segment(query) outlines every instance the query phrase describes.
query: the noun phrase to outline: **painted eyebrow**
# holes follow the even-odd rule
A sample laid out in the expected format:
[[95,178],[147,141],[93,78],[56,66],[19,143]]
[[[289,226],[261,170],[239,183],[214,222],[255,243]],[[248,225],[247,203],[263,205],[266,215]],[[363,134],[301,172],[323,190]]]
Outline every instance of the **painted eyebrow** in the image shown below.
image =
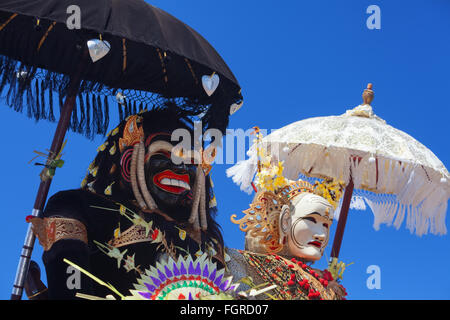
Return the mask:
[[305,218],[309,217],[314,218],[314,216],[318,216],[323,218],[327,220],[331,224],[333,221],[333,219],[329,218],[326,217],[317,212],[313,212],[309,214],[302,218]]
[[313,212],[305,216],[306,217],[310,216],[317,215],[321,217],[323,217],[320,213],[316,212]]

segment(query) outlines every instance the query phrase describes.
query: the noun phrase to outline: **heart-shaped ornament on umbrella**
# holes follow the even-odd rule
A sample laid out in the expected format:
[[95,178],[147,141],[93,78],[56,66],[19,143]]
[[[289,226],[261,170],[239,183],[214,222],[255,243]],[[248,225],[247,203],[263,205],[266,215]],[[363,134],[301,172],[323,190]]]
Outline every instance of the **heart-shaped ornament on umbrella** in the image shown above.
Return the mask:
[[111,46],[109,42],[102,40],[96,39],[92,39],[88,41],[87,40],[87,44],[90,56],[93,62],[95,62],[99,60],[108,54],[110,50]]
[[219,76],[216,74],[211,75],[213,76],[205,75],[202,77],[202,81],[203,87],[208,96],[210,96],[214,93],[218,86],[220,81]]
[[242,107],[243,103],[243,101],[239,102],[241,103],[233,103],[230,107],[230,115],[232,115],[236,112]]

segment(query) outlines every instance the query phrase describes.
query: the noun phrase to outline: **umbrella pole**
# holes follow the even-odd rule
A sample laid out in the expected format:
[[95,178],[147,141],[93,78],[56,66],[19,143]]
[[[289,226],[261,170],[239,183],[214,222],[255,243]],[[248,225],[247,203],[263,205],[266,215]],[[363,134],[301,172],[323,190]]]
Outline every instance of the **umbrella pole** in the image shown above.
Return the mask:
[[354,188],[354,184],[351,176],[349,183],[345,189],[345,191],[341,210],[335,235],[332,248],[331,255],[332,258],[338,258],[343,237],[345,227],[349,210],[353,192]]
[[[50,150],[50,156],[58,154],[62,146],[63,141],[69,125],[72,113],[81,81],[81,76],[84,69],[87,54],[87,50],[83,56],[82,61],[75,75],[70,80],[68,90],[53,139]],[[35,236],[32,230],[32,226],[30,222],[21,253],[10,300],[21,300],[25,281],[35,240]],[[32,216],[38,217],[41,216],[48,194],[52,180],[51,178],[41,182],[37,194],[32,212]]]

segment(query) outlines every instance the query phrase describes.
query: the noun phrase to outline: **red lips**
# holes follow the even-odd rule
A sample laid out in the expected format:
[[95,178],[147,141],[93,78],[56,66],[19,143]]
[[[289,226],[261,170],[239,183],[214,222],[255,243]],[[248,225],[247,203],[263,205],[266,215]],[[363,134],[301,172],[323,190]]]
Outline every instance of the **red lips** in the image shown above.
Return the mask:
[[186,189],[182,187],[167,185],[161,184],[161,181],[165,178],[178,180],[184,182],[188,184],[190,183],[190,179],[188,174],[177,174],[170,170],[166,170],[157,174],[153,177],[153,181],[156,186],[165,191],[176,194],[180,194],[187,190]]
[[318,241],[311,241],[307,243],[310,245],[312,245],[317,247],[320,248],[322,247],[322,243]]

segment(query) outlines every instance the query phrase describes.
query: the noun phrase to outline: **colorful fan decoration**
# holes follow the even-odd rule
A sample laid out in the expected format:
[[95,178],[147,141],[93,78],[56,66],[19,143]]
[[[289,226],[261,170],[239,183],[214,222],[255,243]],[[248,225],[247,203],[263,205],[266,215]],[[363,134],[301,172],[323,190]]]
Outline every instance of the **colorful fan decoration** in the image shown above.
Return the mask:
[[205,253],[194,261],[190,255],[184,258],[180,255],[176,262],[170,257],[167,262],[158,262],[155,267],[153,266],[137,279],[138,284],[134,284],[135,290],[129,290],[132,294],[133,298],[148,300],[195,300],[225,293],[231,293],[237,289],[239,284],[232,284],[232,277],[224,277],[225,269],[218,269],[216,264],[211,261]]

